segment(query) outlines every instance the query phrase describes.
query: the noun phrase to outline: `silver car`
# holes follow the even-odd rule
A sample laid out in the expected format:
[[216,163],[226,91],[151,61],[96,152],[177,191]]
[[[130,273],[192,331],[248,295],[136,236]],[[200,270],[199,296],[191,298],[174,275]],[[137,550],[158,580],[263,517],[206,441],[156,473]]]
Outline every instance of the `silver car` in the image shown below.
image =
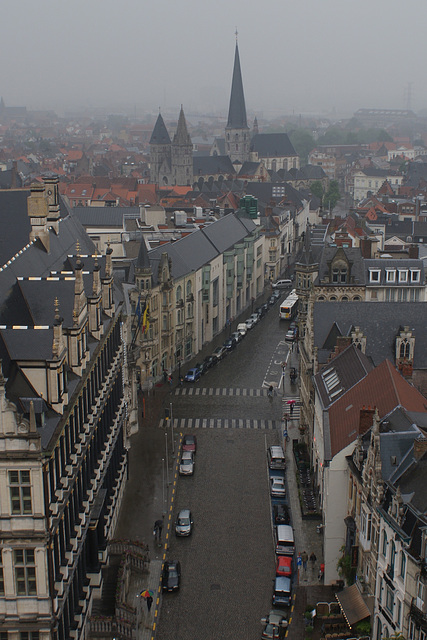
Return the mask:
[[285,482],[283,478],[279,477],[270,477],[270,492],[272,497],[285,497],[286,492],[285,487]]
[[183,451],[182,454],[180,463],[179,468],[179,475],[193,475],[194,471],[194,466],[195,464],[193,452],[189,451]]
[[182,537],[191,535],[192,532],[193,522],[191,511],[188,509],[182,509],[178,514],[175,523],[175,532],[176,536]]

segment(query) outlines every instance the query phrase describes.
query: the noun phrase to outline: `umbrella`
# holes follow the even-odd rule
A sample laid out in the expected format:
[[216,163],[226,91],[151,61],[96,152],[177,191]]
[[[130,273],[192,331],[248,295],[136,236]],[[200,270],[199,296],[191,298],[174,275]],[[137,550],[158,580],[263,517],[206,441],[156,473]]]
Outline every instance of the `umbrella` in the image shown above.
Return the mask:
[[152,590],[148,589],[141,591],[140,594],[141,597],[148,598],[149,596],[153,597],[154,596],[154,592]]
[[291,405],[295,404],[296,401],[294,400],[289,400],[288,399],[287,404]]

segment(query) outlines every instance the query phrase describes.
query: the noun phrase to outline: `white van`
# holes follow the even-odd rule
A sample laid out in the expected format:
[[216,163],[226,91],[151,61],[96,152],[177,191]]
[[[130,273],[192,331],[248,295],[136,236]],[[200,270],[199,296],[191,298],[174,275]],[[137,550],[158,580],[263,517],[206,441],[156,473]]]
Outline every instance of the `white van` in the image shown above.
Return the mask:
[[291,288],[292,286],[292,280],[290,279],[281,279],[272,284],[273,289],[280,289]]
[[247,332],[247,328],[246,323],[239,323],[237,327],[237,331],[243,336],[245,336]]
[[277,525],[276,530],[276,555],[294,556],[295,547],[294,534],[292,526],[288,525]]
[[268,450],[268,464],[270,469],[285,469],[286,465],[285,457],[283,449],[281,446],[270,446]]

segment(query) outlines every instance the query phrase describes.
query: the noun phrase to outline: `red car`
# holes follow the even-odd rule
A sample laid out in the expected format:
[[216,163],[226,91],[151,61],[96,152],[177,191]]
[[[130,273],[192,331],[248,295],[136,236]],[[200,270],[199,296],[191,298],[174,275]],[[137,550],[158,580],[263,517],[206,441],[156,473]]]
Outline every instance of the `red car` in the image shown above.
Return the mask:
[[194,453],[196,452],[197,446],[197,440],[196,436],[187,434],[183,436],[182,446],[182,450],[185,451],[190,451]]
[[288,556],[279,556],[277,560],[276,569],[276,576],[286,577],[291,578],[292,576],[292,558]]

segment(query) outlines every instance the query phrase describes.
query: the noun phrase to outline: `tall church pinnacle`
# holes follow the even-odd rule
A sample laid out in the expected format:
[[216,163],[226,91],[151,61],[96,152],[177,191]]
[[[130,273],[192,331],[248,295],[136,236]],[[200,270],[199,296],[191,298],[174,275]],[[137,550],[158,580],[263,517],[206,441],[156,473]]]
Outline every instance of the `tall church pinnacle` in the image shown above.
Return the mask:
[[173,144],[183,144],[192,145],[191,139],[187,129],[187,127],[182,104],[181,106],[178,123],[176,132],[173,140]]
[[232,82],[228,118],[228,120],[226,129],[238,129],[247,128],[247,122],[245,102],[243,87],[237,38],[237,28],[236,30],[236,43],[234,65]]

